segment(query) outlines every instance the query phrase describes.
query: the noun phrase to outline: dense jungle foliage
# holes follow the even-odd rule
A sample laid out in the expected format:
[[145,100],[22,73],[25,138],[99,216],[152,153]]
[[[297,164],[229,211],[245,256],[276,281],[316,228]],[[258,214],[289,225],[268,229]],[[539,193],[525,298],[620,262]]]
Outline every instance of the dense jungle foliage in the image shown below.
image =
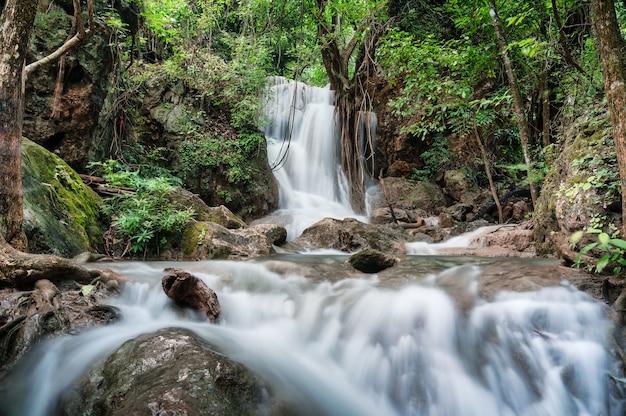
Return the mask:
[[[362,177],[388,173],[395,155],[381,155],[373,141],[392,141],[399,137],[414,149],[406,161],[412,179],[435,180],[448,169],[464,169],[478,187],[489,187],[495,200],[511,187],[530,187],[533,203],[562,139],[563,130],[581,115],[606,104],[603,68],[592,12],[606,3],[617,14],[617,22],[624,28],[624,3],[578,0],[507,1],[411,0],[290,0],[278,2],[267,0],[134,0],[127,2],[117,0],[97,6],[96,20],[106,31],[115,68],[112,91],[106,102],[102,151],[93,160],[117,160],[117,172],[131,171],[152,178],[159,167],[167,178],[171,173],[193,190],[205,180],[202,170],[226,172],[226,179],[213,203],[227,204],[237,199],[226,185],[236,185],[245,194],[253,191],[257,174],[248,161],[259,154],[264,139],[257,128],[262,123],[263,89],[269,76],[282,76],[319,86],[329,85],[334,91],[341,133],[341,162],[350,179],[353,194],[362,192]],[[358,130],[361,115],[374,110],[389,128],[380,130],[379,137],[365,137],[370,151],[361,148]],[[611,172],[603,171],[581,179],[581,186],[620,188],[616,159]],[[167,140],[147,118],[146,102],[160,101],[149,116],[162,119],[161,130],[176,132],[175,140]],[[39,13],[36,24],[51,29],[59,23],[45,12]],[[120,233],[138,242],[140,238],[118,218]],[[363,157],[373,161],[366,173],[358,165]],[[163,84],[173,86],[164,97]],[[254,217],[256,207],[248,207],[248,213]],[[151,234],[160,237],[166,228]],[[620,237],[618,229],[609,236]]]

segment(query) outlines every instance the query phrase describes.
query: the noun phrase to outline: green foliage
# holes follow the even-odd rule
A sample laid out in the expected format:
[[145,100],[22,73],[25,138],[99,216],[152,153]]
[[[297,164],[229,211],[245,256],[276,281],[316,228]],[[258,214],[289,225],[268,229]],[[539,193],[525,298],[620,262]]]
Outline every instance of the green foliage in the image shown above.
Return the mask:
[[179,184],[179,180],[171,176],[164,176],[148,177],[142,176],[139,169],[133,170],[123,166],[118,162],[110,160],[104,163],[93,163],[91,167],[100,167],[104,169],[104,177],[110,185],[134,188],[135,193],[125,193],[106,200],[104,212],[113,218],[112,224],[116,237],[129,242],[129,252],[134,253],[145,253],[151,247],[159,247],[165,245],[169,236],[175,233],[179,233],[193,217],[194,213],[192,208],[176,208],[168,196],[174,191],[174,187]]
[[583,264],[583,255],[595,250],[600,253],[600,256],[594,264],[588,264],[584,266],[589,270],[597,273],[601,273],[609,266],[613,266],[613,273],[617,275],[622,272],[624,266],[626,266],[626,241],[616,236],[620,233],[617,230],[611,235],[596,228],[591,227],[584,231],[576,231],[570,238],[570,243],[573,247],[582,239],[585,234],[597,235],[597,240],[585,246],[579,250],[579,254],[576,259],[574,265],[580,268]]
[[179,152],[182,172],[187,180],[201,172],[207,169],[216,169],[220,171],[226,171],[229,183],[251,186],[253,179],[253,172],[248,163],[248,159],[258,150],[260,145],[264,142],[264,138],[258,133],[240,133],[235,140],[209,134],[198,134],[195,139],[181,142],[179,146]]
[[440,134],[435,136],[431,147],[420,155],[420,159],[424,162],[424,169],[413,169],[411,179],[424,181],[429,179],[442,170],[450,161],[451,155],[448,149],[448,144],[444,137]]

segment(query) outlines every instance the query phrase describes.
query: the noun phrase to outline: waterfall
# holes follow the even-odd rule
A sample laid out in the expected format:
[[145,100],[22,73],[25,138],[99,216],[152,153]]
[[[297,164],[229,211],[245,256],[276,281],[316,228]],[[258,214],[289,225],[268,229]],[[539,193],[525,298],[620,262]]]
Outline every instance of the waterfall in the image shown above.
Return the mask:
[[[623,399],[615,396],[616,387],[608,376],[616,374],[616,363],[609,353],[611,323],[604,317],[604,307],[568,284],[525,293],[502,293],[489,300],[476,298],[476,283],[484,266],[462,265],[434,274],[423,281],[413,279],[386,289],[376,277],[357,276],[342,281],[317,283],[294,273],[283,277],[260,264],[211,261],[175,264],[190,271],[215,289],[222,306],[223,319],[218,325],[186,319],[177,314],[159,286],[165,264],[129,263],[110,264],[113,270],[135,279],[114,302],[124,317],[117,323],[48,342],[36,357],[0,389],[0,402],[14,414],[37,416],[50,415],[50,406],[96,361],[112,352],[128,339],[166,327],[188,328],[236,361],[240,361],[264,379],[302,415],[423,416],[449,415],[462,416],[484,415],[511,416],[618,415],[625,409]],[[468,281],[466,295],[475,297],[473,306],[461,311],[453,296],[437,285],[439,278]]]
[[265,220],[285,226],[288,232],[288,241],[300,235],[305,228],[326,217],[342,219],[350,216],[366,222],[368,217],[357,215],[351,207],[347,180],[340,166],[338,151],[338,132],[334,113],[333,92],[327,88],[313,87],[300,82],[291,81],[281,77],[271,77],[265,101],[265,110],[261,126],[268,140],[268,160],[278,182],[280,190],[279,209]]

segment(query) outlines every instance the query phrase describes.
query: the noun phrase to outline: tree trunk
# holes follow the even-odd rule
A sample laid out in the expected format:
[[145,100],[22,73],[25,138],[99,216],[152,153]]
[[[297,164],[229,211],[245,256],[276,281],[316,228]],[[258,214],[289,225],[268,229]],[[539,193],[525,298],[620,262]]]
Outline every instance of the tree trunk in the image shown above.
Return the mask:
[[488,0],[490,10],[489,11],[496,34],[500,51],[502,55],[510,89],[513,96],[513,107],[517,121],[524,158],[528,174],[529,185],[533,207],[536,207],[536,195],[532,175],[532,164],[528,146],[528,139],[530,136],[527,121],[524,110],[524,105],[508,51],[508,46],[504,35],[504,31],[499,17],[497,11],[495,0]]
[[622,52],[625,46],[620,31],[616,16],[614,0],[593,0],[592,5],[592,12],[598,52],[602,63],[606,96],[610,115],[620,174],[622,201],[622,219],[621,238],[626,237],[626,83],[625,64]]
[[491,192],[498,211],[499,224],[503,224],[504,220],[502,207],[493,178],[491,173],[489,161],[486,150],[480,135],[478,129],[476,118],[476,112],[474,115],[474,121],[473,125],[475,137],[480,149],[484,167],[488,180]]
[[29,40],[38,6],[37,1],[25,0],[7,0],[0,14],[0,172],[0,236],[14,247],[22,250],[26,249],[26,238],[22,231],[23,213],[23,195],[21,173],[21,145],[24,98],[24,68]]
[[[364,194],[365,178],[364,152],[367,145],[373,148],[373,139],[368,128],[364,129],[366,137],[361,140],[361,125],[370,121],[371,104],[366,95],[365,83],[373,68],[373,59],[375,46],[385,27],[375,21],[375,15],[357,27],[353,36],[342,48],[339,43],[339,17],[335,15],[328,21],[325,17],[325,10],[329,0],[316,0],[318,36],[318,42],[323,61],[335,98],[336,113],[340,131],[340,158],[343,170],[348,180],[352,207],[358,212],[363,212],[365,208]],[[350,77],[350,59],[358,46],[358,54],[355,60],[354,75]]]

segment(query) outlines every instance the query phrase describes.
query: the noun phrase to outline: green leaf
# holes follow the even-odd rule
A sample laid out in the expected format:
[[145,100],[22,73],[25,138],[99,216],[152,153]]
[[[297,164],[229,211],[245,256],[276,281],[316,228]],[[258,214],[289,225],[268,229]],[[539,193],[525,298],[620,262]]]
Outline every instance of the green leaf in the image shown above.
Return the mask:
[[608,264],[610,260],[610,258],[608,254],[606,255],[605,255],[599,259],[596,265],[596,273],[600,273]]
[[591,243],[584,247],[580,250],[580,254],[584,254],[586,253],[598,245],[598,243],[596,242],[592,243]]
[[83,285],[81,289],[81,295],[87,297],[85,296],[89,296],[95,288],[95,285]]
[[607,242],[610,244],[621,249],[622,249],[626,250],[626,241],[622,239],[611,239]]
[[610,239],[610,236],[606,233],[603,232],[598,235],[598,240],[599,240],[601,244],[605,244],[609,243]]

